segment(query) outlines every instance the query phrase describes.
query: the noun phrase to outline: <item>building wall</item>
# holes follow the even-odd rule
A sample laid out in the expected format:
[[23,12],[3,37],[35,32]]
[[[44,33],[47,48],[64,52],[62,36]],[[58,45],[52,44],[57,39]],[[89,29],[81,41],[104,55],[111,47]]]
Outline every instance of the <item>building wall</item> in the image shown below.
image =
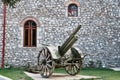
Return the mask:
[[3,30],[2,26],[3,22],[3,13],[2,15],[3,12],[2,7],[1,3],[2,4],[0,1],[0,6],[1,4],[0,9],[0,60],[1,62],[1,58],[2,54],[1,55],[2,51],[2,35],[3,31],[1,30]]
[[[28,64],[28,62],[32,62],[33,64],[37,64],[37,58],[38,52],[40,48],[46,45],[52,45],[57,46],[62,44],[72,32],[79,24],[83,26],[82,27],[79,32],[78,34],[79,36],[79,40],[74,44],[78,47],[85,53],[89,55],[85,57],[84,64],[86,67],[90,61],[92,61],[97,64],[98,61],[102,62],[102,66],[105,67],[109,67],[120,66],[120,5],[120,1],[118,0],[69,0],[22,0],[16,4],[15,8],[8,8],[7,6],[7,20],[6,35],[5,56],[5,64],[8,64],[18,66],[23,66]],[[27,48],[29,47],[23,47],[23,26],[24,21],[29,18],[30,20],[31,18],[35,20],[38,24],[37,29],[37,47]],[[78,17],[68,17],[67,14],[67,5],[71,2],[79,4],[81,5],[79,6],[78,7]],[[2,36],[3,26],[2,28],[3,20],[3,5],[0,1],[0,40],[1,38],[0,45],[0,49],[1,47],[0,53],[2,50]],[[1,58],[1,53],[0,56]]]

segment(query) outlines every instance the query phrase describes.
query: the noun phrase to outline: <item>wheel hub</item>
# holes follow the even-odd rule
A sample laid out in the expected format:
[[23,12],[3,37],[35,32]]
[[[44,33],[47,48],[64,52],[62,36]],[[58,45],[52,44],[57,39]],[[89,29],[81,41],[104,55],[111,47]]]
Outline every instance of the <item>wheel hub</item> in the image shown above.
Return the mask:
[[42,62],[43,65],[46,65],[47,63],[46,59],[43,59]]

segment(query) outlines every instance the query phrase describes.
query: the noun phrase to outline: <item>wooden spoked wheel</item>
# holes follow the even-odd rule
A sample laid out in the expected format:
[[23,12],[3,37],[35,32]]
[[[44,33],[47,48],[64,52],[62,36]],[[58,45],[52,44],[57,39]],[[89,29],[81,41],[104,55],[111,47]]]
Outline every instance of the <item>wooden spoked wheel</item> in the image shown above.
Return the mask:
[[55,62],[53,62],[51,54],[47,48],[43,48],[40,52],[38,58],[38,62],[40,73],[42,77],[47,78],[52,75],[52,74],[54,70],[54,66],[55,68],[54,63]]
[[75,60],[77,61],[72,61],[68,62],[69,64],[70,65],[66,65],[65,69],[67,73],[73,76],[79,73],[82,63],[81,61]]

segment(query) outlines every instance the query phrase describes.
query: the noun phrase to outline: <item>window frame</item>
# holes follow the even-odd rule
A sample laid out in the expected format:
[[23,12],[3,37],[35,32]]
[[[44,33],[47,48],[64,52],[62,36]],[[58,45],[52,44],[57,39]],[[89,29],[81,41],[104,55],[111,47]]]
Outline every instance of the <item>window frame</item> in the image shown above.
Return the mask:
[[[68,17],[78,17],[78,6],[76,4],[72,3],[68,5],[67,12]],[[70,8],[72,6],[76,6],[77,8],[77,10],[72,10],[71,11],[74,12],[75,11],[77,13],[74,15],[69,15],[70,12]],[[75,13],[73,13],[73,14],[74,14]]]
[[[32,20],[28,20],[24,23],[24,27],[23,30],[24,28],[23,33],[23,46],[26,47],[37,47],[37,26],[36,22]],[[35,30],[35,38],[36,36],[35,41],[35,46],[32,41],[33,41],[33,30]],[[24,31],[28,30],[28,40],[27,41],[29,42],[26,42],[25,37],[26,39],[26,32]],[[35,24],[33,28],[32,22],[34,22]],[[27,23],[28,21],[28,25],[25,25]],[[27,45],[25,44],[28,43]],[[27,26],[28,26],[28,27],[27,28]]]
[[[76,18],[80,16],[80,2],[77,0],[70,0],[65,2],[66,12],[66,17],[72,18]],[[69,17],[68,14],[68,7],[70,4],[73,4],[77,5],[78,9],[78,13],[77,17]]]

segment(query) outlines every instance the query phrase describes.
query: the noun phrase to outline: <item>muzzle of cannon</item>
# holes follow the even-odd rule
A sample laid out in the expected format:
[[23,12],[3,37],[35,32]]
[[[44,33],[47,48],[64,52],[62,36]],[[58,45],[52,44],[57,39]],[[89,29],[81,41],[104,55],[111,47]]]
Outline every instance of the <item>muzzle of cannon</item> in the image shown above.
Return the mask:
[[78,40],[78,36],[76,35],[79,30],[80,30],[81,26],[80,24],[67,39],[61,46],[46,46],[40,49],[42,50],[39,51],[38,58],[38,64],[40,73],[42,77],[47,78],[51,76],[56,66],[64,67],[67,73],[71,75],[75,75],[79,73],[82,63],[82,56],[83,56],[82,52],[79,48],[75,47],[72,47],[74,43]]

